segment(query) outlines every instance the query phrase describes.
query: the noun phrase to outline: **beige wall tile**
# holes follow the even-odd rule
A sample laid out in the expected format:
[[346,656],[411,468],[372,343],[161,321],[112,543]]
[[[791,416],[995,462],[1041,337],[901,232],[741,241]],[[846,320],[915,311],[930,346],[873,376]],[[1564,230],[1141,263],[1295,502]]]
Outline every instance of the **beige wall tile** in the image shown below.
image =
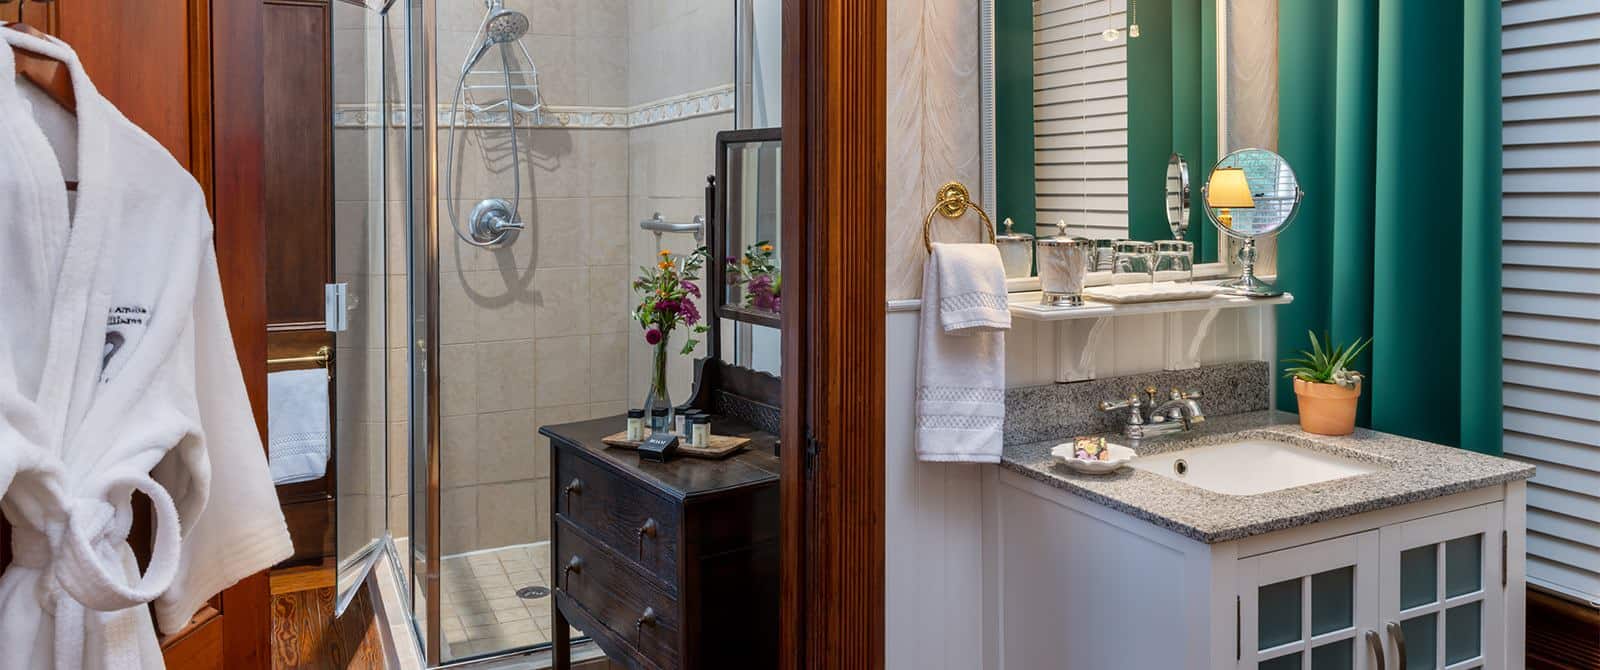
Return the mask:
[[592,309],[590,331],[596,333],[637,332],[638,328],[631,316],[635,295],[631,287],[633,276],[629,266],[623,265],[591,267],[589,273],[589,299]]
[[544,338],[536,340],[537,366],[541,373],[537,381],[537,408],[587,403],[589,387],[589,336],[584,336]]
[[629,131],[615,130],[595,130],[582,133],[579,137],[583,155],[587,162],[589,173],[589,196],[626,196],[629,192]]
[[536,410],[536,420],[539,427],[584,420],[588,418],[586,405],[582,404],[542,407]]
[[441,418],[441,465],[443,484],[447,487],[459,487],[479,483],[479,467],[482,444],[479,438],[479,427],[478,414],[459,415]]
[[534,303],[536,299],[532,274],[514,271],[481,271],[468,273],[467,297],[474,307],[475,338],[478,342],[527,338],[533,333]]
[[[482,412],[494,412],[510,410],[531,409],[534,405],[534,382],[536,375],[533,340],[519,340],[486,342],[476,345],[477,357],[476,383],[477,389],[477,411]],[[488,436],[480,436],[481,442]]]
[[602,36],[619,38],[617,42],[619,48],[624,47],[628,29],[628,14],[632,3],[628,0],[586,0],[580,3],[575,32],[581,36]]
[[439,320],[440,340],[443,344],[473,342],[478,338],[477,329],[477,308],[469,294],[467,287],[473,273],[459,270],[441,271],[439,280],[440,286],[440,316]]
[[507,412],[478,414],[480,454],[478,460],[478,482],[487,483],[531,479],[549,474],[537,470],[535,452],[537,426],[533,409]]
[[585,334],[590,330],[590,275],[588,267],[569,268],[540,268],[533,271],[533,283],[538,289],[538,300],[533,310],[534,332],[540,338]]
[[536,539],[537,490],[531,481],[481,485],[478,489],[477,506],[478,541],[481,546],[489,547],[532,542]]
[[[473,550],[479,547],[479,520],[471,511],[476,510],[481,514],[479,506],[480,487],[471,486],[441,490],[440,511],[441,526],[440,531],[441,550],[443,554],[452,554]],[[402,516],[393,518],[406,518]]]
[[601,402],[624,401],[627,397],[628,384],[627,369],[627,350],[630,333],[618,332],[593,335],[590,339],[589,365],[590,387],[588,400],[592,403]]
[[527,221],[530,230],[524,231],[524,237],[533,240],[533,266],[540,268],[566,267],[587,265],[588,249],[591,231],[589,223],[590,209],[588,200],[583,198],[542,198],[533,202]]
[[593,197],[588,200],[589,214],[587,218],[589,265],[594,266],[624,264],[628,262],[628,251],[629,231],[637,226],[637,222],[630,218],[627,197]]
[[445,416],[472,414],[478,412],[479,376],[479,355],[475,344],[441,345],[439,354],[440,380],[440,412]]
[[628,403],[625,401],[608,402],[592,403],[587,406],[589,418],[598,418],[618,416],[625,414],[628,408]]
[[628,106],[628,89],[629,83],[627,74],[628,60],[627,45],[624,39],[607,36],[581,36],[574,39],[575,60],[578,71],[578,95],[583,105],[604,106]]

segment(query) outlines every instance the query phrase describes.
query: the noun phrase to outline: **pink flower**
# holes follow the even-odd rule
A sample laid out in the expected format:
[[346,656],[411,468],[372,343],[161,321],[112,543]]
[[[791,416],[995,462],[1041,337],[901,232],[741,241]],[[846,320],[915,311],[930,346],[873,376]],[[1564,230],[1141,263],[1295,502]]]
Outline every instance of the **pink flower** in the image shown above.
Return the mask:
[[676,300],[665,299],[656,302],[655,307],[655,311],[665,314],[675,314],[679,312],[680,308],[680,302]]
[[684,316],[685,323],[690,326],[696,325],[700,321],[701,317],[697,307],[693,301],[689,300],[685,300],[680,303],[679,308],[680,313]]
[[689,280],[682,280],[680,284],[687,294],[691,295],[698,298],[702,296],[701,291],[697,284]]
[[659,344],[663,338],[662,332],[658,328],[652,327],[645,331],[644,338],[647,344],[654,345]]

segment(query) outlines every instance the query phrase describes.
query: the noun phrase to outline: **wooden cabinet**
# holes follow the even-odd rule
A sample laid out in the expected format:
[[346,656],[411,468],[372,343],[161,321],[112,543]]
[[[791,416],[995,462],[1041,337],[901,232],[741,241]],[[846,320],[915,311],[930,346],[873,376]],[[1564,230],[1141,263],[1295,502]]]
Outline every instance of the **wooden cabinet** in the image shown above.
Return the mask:
[[682,458],[666,463],[642,462],[635,451],[607,448],[600,440],[625,424],[622,416],[540,428],[551,441],[554,480],[551,500],[553,540],[549,573],[557,607],[552,619],[556,669],[569,668],[568,621],[595,641],[613,661],[632,668],[673,669],[767,668],[777,666],[778,616],[778,461],[773,455],[774,437],[726,419],[714,422],[718,434],[750,436],[754,442],[748,450],[721,461]]
[[[1361,670],[1378,667],[1444,669],[1505,667],[1505,593],[1500,551],[1504,504],[1494,503],[1381,527],[1376,529],[1238,560],[1235,578],[1239,611],[1240,669]],[[1380,653],[1388,660],[1381,666],[1375,661]]]
[[1009,471],[1001,471],[991,480],[987,515],[996,528],[985,558],[986,584],[994,584],[994,597],[983,617],[992,627],[984,636],[997,641],[989,667],[1017,670],[1088,667],[1269,670],[1517,670],[1524,665],[1522,525],[1525,483],[1518,481],[1215,544],[1206,544]]

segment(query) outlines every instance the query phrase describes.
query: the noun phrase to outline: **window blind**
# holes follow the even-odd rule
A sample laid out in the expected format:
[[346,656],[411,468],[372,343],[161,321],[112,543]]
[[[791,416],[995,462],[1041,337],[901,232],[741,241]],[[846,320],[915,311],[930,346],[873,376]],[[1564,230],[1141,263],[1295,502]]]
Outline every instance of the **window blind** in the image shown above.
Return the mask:
[[[1097,238],[1126,238],[1128,205],[1127,190],[1128,113],[1126,0],[1035,0],[1034,5],[1033,59],[1036,204],[1037,221],[1047,223],[1066,220],[1071,234]],[[1115,42],[1105,42],[1100,33],[1113,27],[1123,31]]]
[[1503,331],[1504,447],[1506,455],[1535,464],[1540,469],[1528,488],[1528,582],[1593,602],[1600,602],[1600,5],[1590,0],[1510,0],[1502,5],[1503,189]]

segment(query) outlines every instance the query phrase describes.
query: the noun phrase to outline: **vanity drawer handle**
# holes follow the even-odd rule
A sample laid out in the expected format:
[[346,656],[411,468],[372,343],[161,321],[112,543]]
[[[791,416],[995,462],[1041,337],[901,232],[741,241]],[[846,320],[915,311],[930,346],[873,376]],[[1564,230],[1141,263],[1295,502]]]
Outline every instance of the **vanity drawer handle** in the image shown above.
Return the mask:
[[565,506],[570,510],[571,506],[570,500],[570,496],[574,494],[582,494],[583,490],[583,484],[580,478],[575,478],[563,488],[564,502]]
[[1397,653],[1396,659],[1398,667],[1402,670],[1407,667],[1408,663],[1405,637],[1401,625],[1395,621],[1386,622],[1386,629],[1392,641],[1394,642]]
[[644,541],[646,537],[654,539],[658,533],[658,523],[652,518],[648,518],[636,531],[636,537],[638,560],[643,561],[644,545]]
[[1375,658],[1375,670],[1386,670],[1386,659],[1380,636],[1376,631],[1369,629],[1364,632],[1365,639]]
[[636,635],[642,637],[642,630],[643,626],[648,625],[654,626],[657,622],[658,616],[653,607],[647,607],[642,613],[640,617],[635,621]]
[[565,566],[562,573],[563,589],[569,590],[569,581],[570,583],[569,573],[573,572],[577,572],[581,573],[584,563],[581,557],[574,555]]

